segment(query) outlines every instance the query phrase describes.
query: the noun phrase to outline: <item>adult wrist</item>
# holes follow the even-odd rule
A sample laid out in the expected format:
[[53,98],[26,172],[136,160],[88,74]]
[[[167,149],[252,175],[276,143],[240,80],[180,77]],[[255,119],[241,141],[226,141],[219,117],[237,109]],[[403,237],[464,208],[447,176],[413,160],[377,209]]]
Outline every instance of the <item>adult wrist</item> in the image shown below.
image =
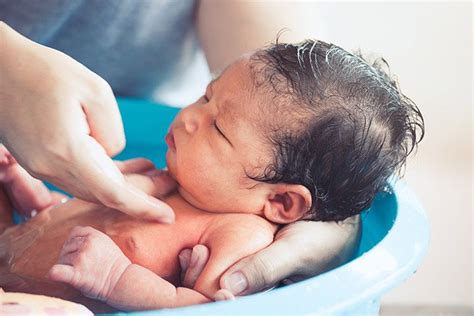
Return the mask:
[[3,74],[4,69],[8,63],[9,55],[9,51],[11,48],[12,43],[13,39],[11,35],[15,33],[15,31],[3,21],[0,20],[0,41],[1,45],[0,50],[0,69]]
[[[28,55],[28,50],[34,43],[16,31],[3,21],[0,21],[0,109],[0,142],[7,143],[6,134],[9,128],[9,122],[11,119],[8,114],[11,107],[11,100],[15,100],[15,90],[24,91],[22,87],[25,81],[29,76],[29,66],[31,62],[31,56]],[[30,78],[30,81],[37,80],[39,78]]]

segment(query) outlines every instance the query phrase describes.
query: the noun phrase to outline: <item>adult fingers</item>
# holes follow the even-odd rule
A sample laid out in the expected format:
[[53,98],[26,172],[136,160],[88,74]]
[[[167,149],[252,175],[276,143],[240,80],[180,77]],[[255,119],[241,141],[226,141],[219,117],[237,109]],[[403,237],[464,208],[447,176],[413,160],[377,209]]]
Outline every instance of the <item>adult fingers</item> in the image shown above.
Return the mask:
[[235,300],[235,296],[228,290],[224,289],[220,289],[215,293],[213,298],[214,298],[215,301],[234,300]]
[[62,193],[54,191],[51,191],[51,200],[52,198],[51,206],[56,206],[54,205],[65,203],[69,198],[68,196]]
[[233,295],[245,295],[259,291],[272,286],[292,273],[295,259],[292,255],[293,250],[285,240],[276,240],[273,244],[255,254],[241,260],[234,265],[224,273],[220,280],[220,284],[221,288],[229,290]]
[[155,166],[152,161],[149,160],[144,158],[135,158],[133,159],[126,160],[124,161],[120,161],[116,160],[114,161],[117,166],[121,172],[125,174],[130,173],[143,173],[150,170],[154,170]]
[[8,196],[15,209],[21,214],[30,217],[34,211],[43,209],[51,205],[52,201],[51,193],[41,181],[32,177],[28,172],[15,162],[7,165],[0,165],[0,182],[3,183]]
[[168,171],[159,169],[155,169],[144,173],[149,176],[153,182],[155,189],[154,196],[165,196],[176,189],[178,183],[169,175]]
[[209,258],[209,252],[208,248],[203,245],[195,245],[193,249],[189,258],[189,262],[184,276],[183,285],[189,288],[193,288],[197,280],[201,274],[205,267]]
[[360,232],[360,224],[359,217],[355,216],[342,222],[323,222],[301,221],[285,226],[277,233],[275,241],[268,247],[251,256],[243,259],[230,268],[221,278],[220,283],[221,287],[230,290],[233,294],[243,295],[259,291],[272,286],[278,282],[291,276],[290,280],[299,280],[313,276],[333,268],[349,260],[358,243]]
[[98,76],[92,73],[95,78],[94,85],[90,90],[90,94],[81,105],[86,116],[89,127],[90,134],[105,150],[110,157],[117,154],[125,148],[125,136],[121,117],[115,97],[109,84],[104,80]]
[[5,147],[0,143],[0,234],[4,228],[12,224],[12,210],[13,208],[7,195],[1,180],[2,174],[2,169],[6,166],[10,165],[12,157]]
[[6,148],[1,142],[0,145],[0,165],[8,165],[12,163],[14,159]]
[[2,233],[5,228],[12,225],[13,223],[12,210],[13,208],[5,192],[2,184],[0,184],[0,234]]
[[100,203],[108,207],[119,210],[125,213],[145,219],[154,220],[166,223],[170,223],[174,221],[174,214],[171,208],[163,202],[147,194],[128,183],[118,168],[106,154],[103,149],[94,138],[87,136],[85,138],[74,145],[77,149],[72,156],[74,160],[69,166],[62,166],[69,171],[69,176],[52,179],[58,182],[58,186],[64,188],[75,196],[91,201]]
[[338,222],[328,222],[300,221],[286,226],[279,230],[275,238],[278,240],[283,240],[294,245],[293,255],[296,259],[292,267],[291,280],[298,281],[324,272],[334,268],[342,264],[350,259],[356,251],[360,236],[360,217],[357,215]]

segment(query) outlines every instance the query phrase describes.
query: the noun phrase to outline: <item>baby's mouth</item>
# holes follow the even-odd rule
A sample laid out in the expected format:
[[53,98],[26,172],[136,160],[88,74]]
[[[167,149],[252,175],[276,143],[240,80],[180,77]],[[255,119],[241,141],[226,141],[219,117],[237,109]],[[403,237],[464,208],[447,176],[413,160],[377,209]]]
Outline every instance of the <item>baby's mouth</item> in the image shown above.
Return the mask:
[[167,134],[165,138],[165,141],[169,148],[169,149],[176,150],[176,146],[175,144],[173,132],[172,128],[170,128],[168,133]]

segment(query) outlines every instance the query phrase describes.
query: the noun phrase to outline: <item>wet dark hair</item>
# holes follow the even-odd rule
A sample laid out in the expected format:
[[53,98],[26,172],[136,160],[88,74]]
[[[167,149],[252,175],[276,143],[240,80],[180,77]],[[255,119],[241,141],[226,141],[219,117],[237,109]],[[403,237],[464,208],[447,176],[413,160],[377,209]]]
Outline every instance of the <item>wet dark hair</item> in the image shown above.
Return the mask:
[[320,41],[307,40],[298,44],[287,44],[277,43],[256,52],[250,57],[256,86],[265,87],[273,92],[273,112],[284,116],[285,125],[269,122],[268,138],[274,146],[274,161],[260,174],[250,176],[255,180],[271,183],[302,184],[311,192],[313,204],[308,212],[312,220],[330,221],[341,220],[359,213],[370,205],[376,194],[386,186],[388,178],[393,174],[401,174],[407,157],[415,148],[424,135],[424,120],[417,106],[401,92],[397,84],[384,69],[389,67],[383,58],[370,64],[358,53],[352,54],[337,46]]

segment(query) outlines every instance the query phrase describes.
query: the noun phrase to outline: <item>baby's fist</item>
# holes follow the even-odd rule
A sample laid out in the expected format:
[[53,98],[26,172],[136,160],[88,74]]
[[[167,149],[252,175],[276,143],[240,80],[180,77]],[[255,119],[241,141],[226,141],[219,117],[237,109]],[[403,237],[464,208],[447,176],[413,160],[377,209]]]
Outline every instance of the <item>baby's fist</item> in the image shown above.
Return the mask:
[[53,280],[67,283],[81,291],[83,295],[95,299],[106,301],[113,289],[126,269],[131,263],[116,244],[105,234],[91,227],[85,227],[77,226],[71,232],[68,238],[62,247],[58,261],[48,272],[48,277]]

